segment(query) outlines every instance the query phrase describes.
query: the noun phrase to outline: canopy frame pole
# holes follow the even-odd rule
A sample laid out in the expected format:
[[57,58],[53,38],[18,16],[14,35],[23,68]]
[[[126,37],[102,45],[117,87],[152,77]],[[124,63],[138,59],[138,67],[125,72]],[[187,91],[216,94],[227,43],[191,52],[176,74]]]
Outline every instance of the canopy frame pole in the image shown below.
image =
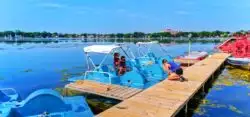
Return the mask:
[[102,66],[102,65],[110,53],[108,53],[108,55],[107,53],[101,62],[98,66],[97,68],[101,68],[99,67]]
[[[131,59],[131,58],[127,53],[121,46],[120,49],[124,52],[127,57]],[[129,51],[129,50],[128,49],[128,51]]]
[[129,47],[128,49],[134,60],[136,58],[134,54]]
[[87,66],[88,70],[90,70],[90,67],[88,57],[88,53],[85,52],[86,56],[85,55]]
[[87,54],[87,56],[90,61],[94,67],[95,70],[97,67],[94,63],[90,56]]

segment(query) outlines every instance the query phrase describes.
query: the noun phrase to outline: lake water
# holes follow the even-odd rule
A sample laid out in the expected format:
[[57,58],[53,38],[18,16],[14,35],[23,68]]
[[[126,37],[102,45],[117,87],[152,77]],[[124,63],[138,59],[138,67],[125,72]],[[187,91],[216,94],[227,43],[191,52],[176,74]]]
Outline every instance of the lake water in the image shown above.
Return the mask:
[[[22,98],[24,98],[33,91],[43,88],[61,88],[68,83],[66,79],[73,76],[78,76],[82,74],[86,68],[85,57],[83,51],[83,47],[98,43],[88,43],[80,42],[74,42],[46,43],[32,43],[14,44],[0,43],[0,88],[15,88]],[[213,88],[209,92],[196,110],[193,116],[232,116],[230,117],[239,116],[250,116],[250,99],[249,78],[250,76],[249,71],[226,67],[215,82]],[[162,46],[168,54],[174,57],[183,54],[188,51],[188,44],[177,44],[173,45],[162,45]],[[191,50],[199,50],[213,52],[216,44],[210,43],[207,44],[195,43],[192,46]],[[161,55],[163,52],[159,50],[160,46],[154,46],[153,50],[157,55]],[[135,56],[138,56],[137,50],[135,44],[128,44],[134,52]],[[105,56],[101,55],[95,55],[94,61],[98,63]],[[245,74],[245,76],[234,75],[239,74]],[[108,42],[103,44],[109,44]]]

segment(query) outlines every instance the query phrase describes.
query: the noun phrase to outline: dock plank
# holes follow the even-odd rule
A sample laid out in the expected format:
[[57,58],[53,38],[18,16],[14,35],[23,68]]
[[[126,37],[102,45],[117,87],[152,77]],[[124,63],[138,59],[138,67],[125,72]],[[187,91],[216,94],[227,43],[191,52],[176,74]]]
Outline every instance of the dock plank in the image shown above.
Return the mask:
[[80,80],[74,83],[71,83],[65,86],[65,87],[70,89],[79,91],[85,93],[89,93],[106,97],[111,98],[117,99],[120,100],[124,100],[129,98],[142,91],[141,89],[137,89],[123,86],[116,85],[112,85],[100,83],[92,81],[86,80]]

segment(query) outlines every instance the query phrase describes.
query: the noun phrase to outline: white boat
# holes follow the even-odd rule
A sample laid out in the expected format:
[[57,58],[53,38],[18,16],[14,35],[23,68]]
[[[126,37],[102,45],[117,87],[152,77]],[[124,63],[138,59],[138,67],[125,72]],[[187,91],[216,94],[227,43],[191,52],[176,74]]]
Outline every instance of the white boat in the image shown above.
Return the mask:
[[188,53],[184,55],[176,57],[175,60],[177,62],[179,62],[183,65],[188,65],[188,66],[193,64],[204,59],[208,56],[208,53],[204,51],[191,51],[188,55]]
[[245,68],[250,69],[250,58],[241,58],[229,57],[227,61],[228,63],[235,66],[239,66]]

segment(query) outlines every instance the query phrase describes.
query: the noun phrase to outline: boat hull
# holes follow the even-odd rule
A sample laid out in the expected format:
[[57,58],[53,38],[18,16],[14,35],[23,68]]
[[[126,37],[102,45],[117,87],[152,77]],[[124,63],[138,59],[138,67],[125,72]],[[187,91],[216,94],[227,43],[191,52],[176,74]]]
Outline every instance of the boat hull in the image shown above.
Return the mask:
[[250,58],[239,58],[232,57],[228,58],[227,62],[231,65],[236,66],[242,67],[243,68],[250,69]]
[[175,58],[175,61],[181,63],[182,66],[187,66],[187,65],[189,66],[195,64],[195,63],[200,61],[204,59],[208,56],[208,53],[207,52],[203,52],[193,51],[192,53],[191,51],[189,55],[178,56],[180,57]]

